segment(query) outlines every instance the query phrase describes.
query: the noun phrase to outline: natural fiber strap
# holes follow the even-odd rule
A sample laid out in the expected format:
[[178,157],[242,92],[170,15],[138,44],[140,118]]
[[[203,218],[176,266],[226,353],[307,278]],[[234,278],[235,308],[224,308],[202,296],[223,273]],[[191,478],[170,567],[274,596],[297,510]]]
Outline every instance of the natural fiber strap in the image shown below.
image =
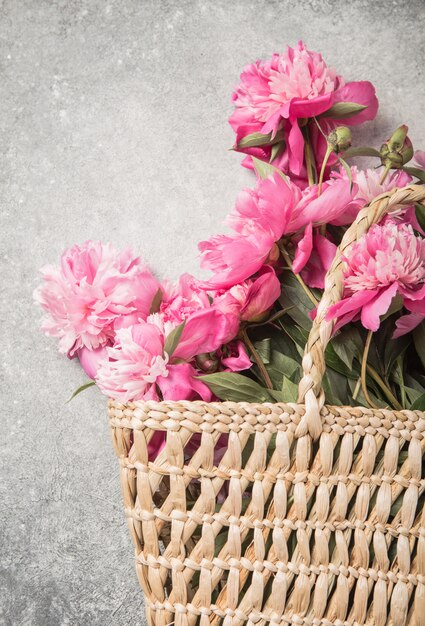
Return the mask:
[[317,310],[317,314],[312,326],[302,362],[303,376],[299,385],[299,403],[305,403],[306,412],[298,426],[296,433],[297,438],[303,436],[309,432],[314,439],[318,438],[322,430],[320,413],[325,401],[322,381],[325,371],[325,359],[324,354],[333,330],[334,322],[325,320],[329,308],[342,299],[344,276],[344,262],[343,258],[348,248],[365,234],[371,226],[379,222],[385,215],[396,212],[400,209],[416,204],[421,204],[425,207],[425,186],[411,185],[402,189],[395,189],[379,196],[360,211],[355,221],[346,232],[337,251],[333,262],[325,278],[325,286],[323,295]]

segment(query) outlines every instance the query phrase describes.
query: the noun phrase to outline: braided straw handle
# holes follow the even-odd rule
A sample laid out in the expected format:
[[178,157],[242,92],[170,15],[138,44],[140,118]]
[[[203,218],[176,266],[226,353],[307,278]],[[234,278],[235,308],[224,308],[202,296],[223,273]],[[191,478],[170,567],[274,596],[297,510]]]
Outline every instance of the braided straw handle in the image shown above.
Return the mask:
[[425,206],[425,186],[419,185],[411,185],[401,189],[394,189],[377,197],[368,205],[360,211],[355,221],[347,230],[337,251],[332,265],[326,274],[324,292],[317,310],[317,315],[313,323],[305,350],[302,363],[303,375],[299,385],[299,403],[305,403],[305,413],[297,428],[296,436],[301,437],[309,433],[313,439],[318,439],[322,430],[320,412],[326,400],[322,386],[322,381],[325,371],[325,349],[331,337],[335,321],[326,321],[326,315],[330,307],[342,299],[344,276],[344,262],[342,257],[348,248],[365,234],[371,226],[379,222],[385,215],[396,211],[401,208],[419,203]]

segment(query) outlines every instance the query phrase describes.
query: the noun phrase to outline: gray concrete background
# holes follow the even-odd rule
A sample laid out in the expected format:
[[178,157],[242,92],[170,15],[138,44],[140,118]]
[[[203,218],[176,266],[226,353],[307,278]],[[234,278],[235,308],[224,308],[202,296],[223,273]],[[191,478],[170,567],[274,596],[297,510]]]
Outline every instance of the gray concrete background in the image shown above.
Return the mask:
[[64,401],[85,379],[77,364],[58,355],[54,343],[38,333],[39,312],[31,302],[39,266],[56,261],[63,247],[95,237],[121,246],[132,244],[161,276],[175,277],[183,271],[197,272],[197,241],[221,229],[220,223],[242,185],[252,177],[239,166],[240,156],[226,150],[234,141],[226,120],[230,111],[230,93],[244,64],[303,38],[310,48],[322,51],[327,62],[349,79],[370,79],[376,86],[381,103],[380,119],[362,132],[363,141],[378,144],[401,122],[408,123],[415,146],[425,148],[424,103],[424,4],[420,1],[343,0],[218,1],[44,0],[6,0],[0,3],[1,35],[0,49],[1,199],[1,367],[0,600],[0,623],[7,625],[143,625],[142,598],[133,568],[131,545],[121,507],[118,471],[110,441],[103,397],[93,388],[67,406]]

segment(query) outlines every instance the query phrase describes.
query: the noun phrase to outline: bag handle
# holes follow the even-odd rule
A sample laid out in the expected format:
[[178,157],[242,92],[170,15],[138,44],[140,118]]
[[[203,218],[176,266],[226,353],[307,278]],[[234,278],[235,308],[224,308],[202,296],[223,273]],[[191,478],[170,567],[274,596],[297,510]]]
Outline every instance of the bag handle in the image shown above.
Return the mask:
[[425,185],[410,185],[401,189],[396,188],[377,197],[361,210],[352,225],[347,229],[337,250],[332,264],[326,275],[324,285],[324,292],[317,309],[317,314],[310,331],[302,362],[303,376],[299,384],[299,396],[298,401],[305,404],[305,413],[296,429],[296,436],[301,437],[309,433],[313,439],[317,439],[322,431],[321,410],[325,402],[325,397],[322,385],[322,380],[326,369],[324,352],[333,332],[334,321],[326,321],[326,315],[330,307],[341,300],[343,292],[344,255],[346,251],[353,243],[357,241],[375,224],[381,221],[384,216],[411,205],[418,204],[425,206]]

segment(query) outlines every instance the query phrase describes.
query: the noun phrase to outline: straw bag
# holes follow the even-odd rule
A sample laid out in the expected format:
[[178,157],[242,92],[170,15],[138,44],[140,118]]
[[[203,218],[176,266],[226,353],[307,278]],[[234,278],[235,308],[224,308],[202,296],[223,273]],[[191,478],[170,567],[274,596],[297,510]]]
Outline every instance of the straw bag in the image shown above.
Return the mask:
[[[361,211],[355,223],[347,230],[325,282],[325,291],[309,336],[302,365],[304,374],[300,384],[300,404],[257,404],[222,402],[136,402],[126,405],[110,400],[109,413],[114,445],[119,459],[125,511],[135,547],[137,575],[146,597],[147,619],[151,626],[210,624],[227,626],[288,624],[301,625],[425,625],[425,523],[423,464],[425,413],[325,405],[321,382],[325,367],[324,351],[332,333],[332,323],[325,321],[326,309],[342,297],[343,251],[387,213],[418,202],[425,205],[425,187],[413,186],[383,194]],[[166,446],[153,462],[148,461],[147,445],[156,430],[166,432]],[[224,445],[224,453],[217,467],[214,463],[214,448]],[[198,441],[190,455],[184,452],[193,437]]]

